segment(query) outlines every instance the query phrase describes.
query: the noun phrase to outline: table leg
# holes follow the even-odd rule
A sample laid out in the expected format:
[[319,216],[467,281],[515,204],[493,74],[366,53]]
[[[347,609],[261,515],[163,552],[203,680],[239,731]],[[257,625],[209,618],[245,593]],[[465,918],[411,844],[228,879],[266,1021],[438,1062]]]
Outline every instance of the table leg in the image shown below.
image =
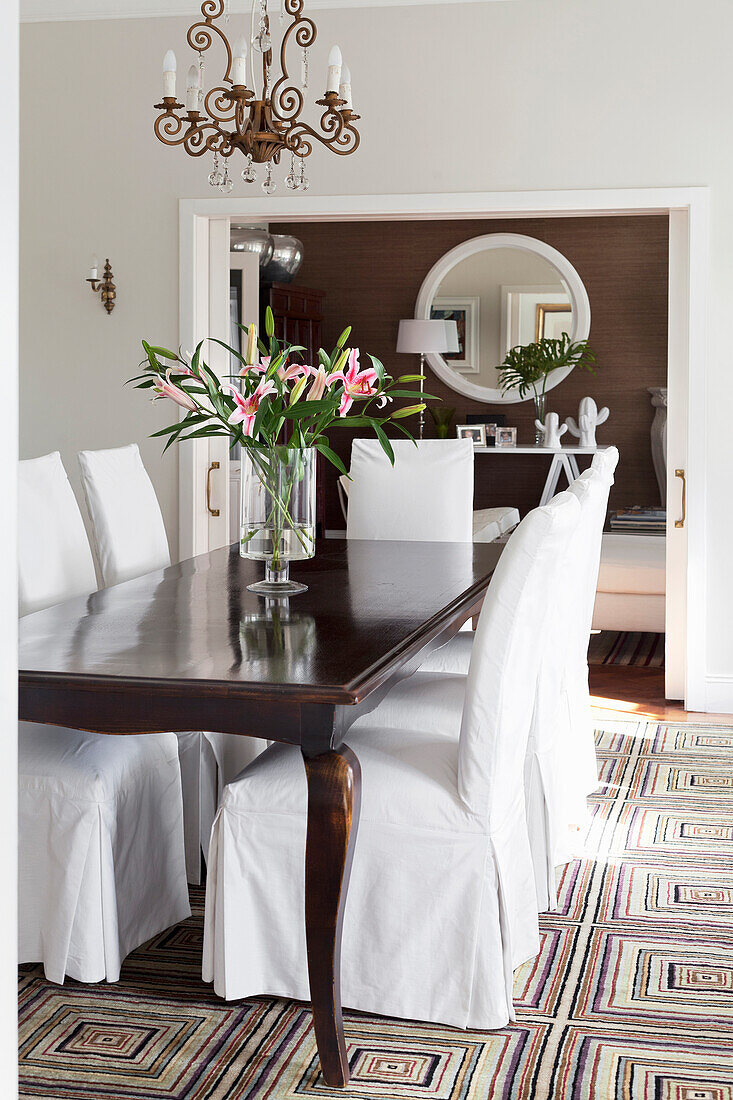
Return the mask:
[[343,744],[339,749],[304,757],[308,786],[308,814],[305,873],[305,917],[309,980],[316,1040],[324,1080],[329,1086],[344,1087],[350,1076],[343,1030],[340,985],[340,961],[343,918],[360,808],[360,769],[357,756]]
[[570,465],[570,467],[574,480],[580,477],[580,472],[576,456],[572,453],[567,455],[567,459]]
[[540,506],[547,504],[554,494],[556,490],[563,465],[561,455],[555,452],[553,456],[541,497],[540,502]]

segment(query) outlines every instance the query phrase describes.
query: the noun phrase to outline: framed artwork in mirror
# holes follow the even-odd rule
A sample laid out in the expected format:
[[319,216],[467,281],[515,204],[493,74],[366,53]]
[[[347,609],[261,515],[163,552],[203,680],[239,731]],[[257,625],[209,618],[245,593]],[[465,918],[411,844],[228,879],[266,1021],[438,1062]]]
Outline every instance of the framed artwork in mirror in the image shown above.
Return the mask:
[[572,330],[572,309],[569,303],[554,303],[546,302],[536,304],[535,342],[544,338],[559,339],[564,332],[570,334]]
[[480,296],[463,296],[461,297],[437,297],[433,299],[430,315],[431,319],[455,321],[458,335],[459,351],[444,353],[444,359],[450,363],[451,368],[463,374],[478,374],[480,369],[479,331],[480,315]]

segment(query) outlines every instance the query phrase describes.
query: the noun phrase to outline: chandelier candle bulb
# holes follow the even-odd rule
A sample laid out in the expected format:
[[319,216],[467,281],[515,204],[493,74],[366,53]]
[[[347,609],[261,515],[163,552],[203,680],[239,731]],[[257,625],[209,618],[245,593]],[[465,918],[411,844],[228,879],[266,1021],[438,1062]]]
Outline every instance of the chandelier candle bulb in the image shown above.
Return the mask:
[[248,44],[245,36],[240,36],[236,41],[234,45],[234,55],[232,65],[232,84],[235,86],[246,86],[246,55],[248,48]]
[[334,45],[331,49],[328,60],[328,75],[326,88],[326,92],[333,92],[338,94],[341,79],[342,55],[338,45]]
[[351,75],[348,66],[344,65],[341,71],[339,90],[338,93],[340,99],[344,100],[343,108],[347,110],[352,110]]
[[163,67],[163,97],[175,99],[176,95],[176,58],[173,50],[168,50],[164,56]]
[[186,111],[191,112],[199,110],[199,70],[197,64],[192,64],[188,70],[186,85]]

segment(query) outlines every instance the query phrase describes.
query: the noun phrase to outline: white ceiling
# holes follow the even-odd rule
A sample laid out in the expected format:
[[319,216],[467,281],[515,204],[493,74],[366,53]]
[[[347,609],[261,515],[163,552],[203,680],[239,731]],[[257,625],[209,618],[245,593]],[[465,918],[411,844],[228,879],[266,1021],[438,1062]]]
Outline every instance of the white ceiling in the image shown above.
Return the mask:
[[[20,0],[21,22],[30,22],[182,16],[197,16],[200,6],[195,0]],[[486,0],[308,0],[308,10],[341,9],[390,6],[410,6],[424,4],[465,2],[486,2]],[[232,13],[249,12],[251,6],[248,0],[232,0],[231,9]],[[508,0],[493,0],[493,2],[508,2]]]

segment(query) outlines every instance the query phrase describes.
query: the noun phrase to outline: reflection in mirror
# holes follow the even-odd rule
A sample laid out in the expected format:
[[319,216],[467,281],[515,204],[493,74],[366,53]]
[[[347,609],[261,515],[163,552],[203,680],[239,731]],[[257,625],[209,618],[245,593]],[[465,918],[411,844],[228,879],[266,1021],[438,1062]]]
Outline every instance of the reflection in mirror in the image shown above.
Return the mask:
[[[499,369],[510,349],[531,344],[543,338],[558,339],[566,332],[572,342],[585,341],[590,333],[590,302],[581,278],[569,260],[553,246],[524,234],[494,233],[466,239],[440,257],[426,275],[415,302],[416,319],[438,318],[454,320],[459,331],[460,347],[458,354],[426,353],[427,363],[443,382],[456,391],[480,402],[507,404],[531,399],[530,395],[521,395],[515,390],[502,390],[499,384]],[[548,390],[559,384],[573,369],[572,363],[553,372],[547,382]]]
[[444,275],[435,293],[431,307],[431,317],[455,320],[458,328],[460,349],[457,353],[444,355],[445,362],[452,370],[479,385],[494,389],[498,388],[498,369],[507,352],[513,347],[530,343],[545,337],[558,338],[564,331],[571,335],[573,319],[571,298],[557,268],[544,257],[516,248],[505,247],[480,251],[461,260]]

